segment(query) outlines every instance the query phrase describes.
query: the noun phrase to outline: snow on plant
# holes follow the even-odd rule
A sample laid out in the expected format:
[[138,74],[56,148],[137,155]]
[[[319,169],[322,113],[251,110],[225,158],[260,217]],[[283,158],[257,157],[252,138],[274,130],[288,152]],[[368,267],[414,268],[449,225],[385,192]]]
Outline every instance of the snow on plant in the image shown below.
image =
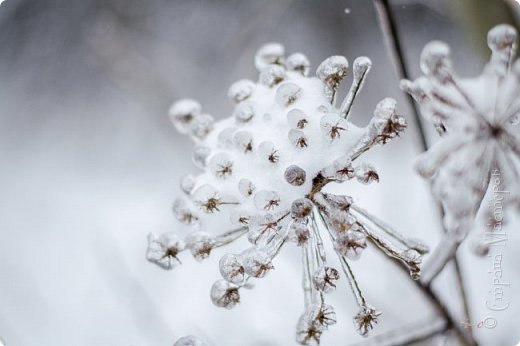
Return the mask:
[[[253,278],[262,278],[274,268],[273,260],[285,244],[292,243],[301,248],[302,255],[305,308],[297,325],[297,341],[302,345],[318,344],[323,331],[337,322],[334,308],[325,302],[325,294],[335,290],[341,271],[349,283],[360,309],[353,319],[358,332],[365,337],[377,322],[380,313],[366,302],[350,266],[350,261],[358,259],[370,241],[386,254],[405,265],[413,279],[419,279],[421,257],[428,249],[419,242],[402,236],[355,204],[351,197],[323,192],[325,185],[355,179],[365,185],[379,180],[379,175],[371,164],[357,162],[361,155],[372,147],[385,144],[398,136],[406,127],[406,120],[396,113],[396,101],[387,97],[375,107],[374,115],[366,127],[360,128],[349,121],[353,103],[371,67],[371,61],[365,57],[357,58],[353,64],[353,82],[342,103],[336,106],[340,82],[346,76],[349,65],[344,56],[330,56],[318,66],[315,77],[308,77],[309,62],[303,54],[297,53],[284,57],[284,47],[272,42],[262,47],[255,56],[255,65],[260,72],[259,81],[241,80],[231,85],[228,95],[236,105],[231,116],[220,121],[202,112],[198,102],[186,99],[176,102],[170,109],[170,118],[179,132],[190,135],[195,143],[193,160],[202,171],[200,175],[183,177],[181,184],[184,195],[175,200],[172,210],[179,221],[196,227],[197,231],[182,240],[172,233],[160,235],[150,234],[147,259],[165,269],[171,269],[180,264],[178,254],[188,248],[197,261],[207,258],[213,249],[223,246],[244,235],[252,245],[239,254],[225,254],[220,261],[220,272],[223,278],[211,287],[211,299],[215,305],[230,309],[240,302],[240,289],[251,287],[250,282]],[[341,266],[339,270],[330,265],[322,243],[326,237],[331,241]]]
[[[445,213],[444,220],[448,233],[437,254],[431,257],[435,260],[425,270],[423,281],[428,282],[440,272],[473,227],[476,216],[488,188],[493,172],[497,172],[500,177],[502,190],[509,193],[505,207],[509,207],[520,202],[520,180],[518,166],[520,155],[520,133],[518,127],[520,112],[520,60],[515,61],[511,69],[516,43],[516,31],[512,26],[502,24],[495,27],[489,31],[487,41],[492,53],[490,60],[479,77],[466,79],[457,76],[452,67],[449,48],[445,43],[434,41],[426,45],[421,55],[421,69],[425,75],[414,81],[403,80],[401,86],[419,103],[422,114],[433,123],[441,136],[438,143],[418,158],[416,168],[423,177],[433,180],[434,192],[442,204]],[[483,243],[479,247],[481,253],[485,253],[487,244]]]

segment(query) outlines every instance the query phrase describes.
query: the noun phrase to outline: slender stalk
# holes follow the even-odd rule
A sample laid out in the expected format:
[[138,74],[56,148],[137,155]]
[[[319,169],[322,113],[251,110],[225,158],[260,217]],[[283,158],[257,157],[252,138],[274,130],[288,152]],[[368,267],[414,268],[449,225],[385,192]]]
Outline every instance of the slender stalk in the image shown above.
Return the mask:
[[[380,26],[388,52],[390,55],[394,64],[395,70],[399,79],[408,79],[408,73],[404,56],[391,7],[388,0],[374,0],[374,4],[376,9]],[[422,120],[420,116],[418,108],[411,95],[406,94],[409,105],[413,112],[415,122],[419,136],[422,151],[427,151],[428,145]],[[460,265],[455,252],[453,259],[456,269],[456,276],[458,289],[460,294],[464,310],[464,319],[471,320],[468,300],[461,273]],[[471,344],[477,344],[470,329],[466,333]],[[437,207],[442,221],[444,212],[443,213],[442,207],[437,200]],[[443,224],[443,229],[446,234],[446,230]]]

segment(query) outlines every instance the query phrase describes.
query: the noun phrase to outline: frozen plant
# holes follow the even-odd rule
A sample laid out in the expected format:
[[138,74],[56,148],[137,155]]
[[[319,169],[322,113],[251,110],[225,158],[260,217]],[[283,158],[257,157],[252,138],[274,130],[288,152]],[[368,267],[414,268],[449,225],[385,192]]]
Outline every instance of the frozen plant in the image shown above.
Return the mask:
[[[486,65],[482,74],[475,78],[461,78],[454,72],[450,58],[450,49],[445,43],[434,41],[425,46],[421,55],[421,69],[425,75],[414,81],[403,80],[400,85],[419,103],[422,114],[433,123],[441,138],[434,146],[419,157],[416,163],[417,171],[424,177],[433,180],[434,193],[442,204],[447,232],[444,240],[432,256],[432,261],[424,270],[423,282],[428,283],[440,272],[448,260],[452,258],[459,245],[474,226],[475,218],[491,182],[495,193],[507,193],[503,201],[503,208],[520,207],[519,169],[520,147],[520,134],[518,125],[520,118],[520,59],[512,64],[515,52],[517,32],[513,27],[503,24],[495,27],[489,31],[487,41],[492,52],[490,62]],[[485,255],[488,244],[484,242],[477,247]]]
[[182,337],[175,342],[173,346],[207,346],[206,343],[205,343],[195,336],[191,335],[186,336]]
[[[171,269],[180,264],[178,254],[188,249],[196,260],[203,260],[214,250],[245,235],[252,246],[237,254],[226,254],[220,260],[220,272],[223,278],[212,286],[210,296],[215,305],[229,309],[240,303],[240,289],[251,287],[251,280],[264,277],[274,268],[273,261],[284,245],[291,243],[301,248],[303,273],[304,310],[297,324],[296,339],[302,345],[319,344],[322,333],[337,321],[334,309],[325,302],[325,295],[335,290],[341,275],[347,279],[359,308],[352,320],[361,335],[366,336],[378,321],[379,311],[367,304],[349,263],[359,258],[370,242],[390,257],[404,265],[413,279],[419,279],[421,258],[428,249],[418,241],[402,236],[355,204],[351,197],[327,193],[322,189],[330,183],[340,183],[353,179],[365,184],[379,181],[379,175],[372,165],[358,162],[363,153],[378,145],[382,145],[399,136],[406,127],[406,120],[396,113],[396,102],[389,98],[383,99],[376,107],[372,118],[366,127],[358,127],[349,121],[353,104],[371,67],[371,61],[364,56],[354,60],[352,85],[341,103],[337,103],[340,82],[347,74],[349,64],[344,56],[330,56],[318,66],[315,77],[309,77],[309,62],[303,54],[297,53],[285,57],[283,45],[271,43],[260,48],[255,57],[255,65],[260,73],[258,82],[244,79],[232,84],[228,94],[235,107],[231,116],[217,122],[209,115],[203,113],[198,102],[186,99],[176,102],[170,109],[170,118],[179,132],[189,135],[196,142],[192,160],[203,172],[196,176],[186,176],[181,181],[182,196],[176,199],[173,206],[174,215],[180,222],[194,226],[197,230],[182,241],[173,234],[150,235],[147,259],[165,269]],[[334,268],[324,250],[324,239],[331,241],[341,269]]]

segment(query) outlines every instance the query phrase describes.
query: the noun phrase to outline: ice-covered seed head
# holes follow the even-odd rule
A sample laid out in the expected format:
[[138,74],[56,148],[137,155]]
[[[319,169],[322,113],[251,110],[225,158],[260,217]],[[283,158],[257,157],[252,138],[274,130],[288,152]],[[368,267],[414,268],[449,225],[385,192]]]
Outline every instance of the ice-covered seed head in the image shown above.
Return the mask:
[[367,305],[364,305],[354,318],[354,322],[356,329],[360,335],[364,336],[368,335],[369,331],[373,329],[374,325],[378,323],[378,318],[382,313]]
[[245,123],[250,121],[255,115],[254,110],[252,105],[249,101],[245,101],[243,102],[238,104],[233,112],[233,115],[237,121],[237,123]]
[[249,153],[253,151],[253,136],[251,132],[247,131],[239,131],[234,134],[234,143],[238,150],[244,153]]
[[190,195],[193,190],[195,186],[196,181],[194,176],[190,174],[183,176],[180,181],[180,185],[181,189],[185,194]]
[[189,248],[193,256],[197,261],[201,261],[209,256],[216,242],[210,235],[204,232],[196,232],[189,235],[186,239],[186,247]]
[[211,157],[209,163],[209,167],[212,172],[216,177],[224,179],[230,177],[233,172],[233,163],[230,158],[229,154],[222,152]]
[[307,116],[302,110],[298,109],[294,108],[296,109],[293,109],[287,113],[287,119],[290,127],[294,129],[297,129],[302,130],[306,127],[309,122],[309,118]]
[[225,280],[218,280],[212,286],[210,295],[212,301],[216,306],[225,308],[230,309],[237,305],[240,301],[239,287]]
[[487,43],[489,47],[492,51],[500,51],[505,49],[509,49],[516,43],[517,35],[516,29],[512,26],[507,24],[499,24],[491,29],[488,33],[487,39]]
[[306,56],[304,54],[300,53],[294,53],[290,55],[289,55],[286,60],[286,65],[289,70],[299,72],[304,76],[307,76],[309,71],[310,63]]
[[244,281],[245,277],[245,270],[243,266],[241,257],[233,254],[225,254],[220,260],[219,265],[219,269],[221,274],[224,279],[232,283],[239,285]]
[[323,61],[317,68],[316,75],[326,86],[325,91],[327,98],[332,102],[334,98],[335,93],[338,87],[341,80],[346,76],[348,69],[348,62],[346,58],[342,56],[331,56]]
[[228,92],[228,96],[234,103],[239,103],[247,99],[252,95],[255,85],[251,80],[246,79],[242,79],[232,84]]
[[280,85],[277,89],[275,98],[278,105],[285,107],[292,105],[294,102],[300,98],[302,93],[302,89],[297,85],[293,83],[287,82]]
[[297,148],[302,149],[307,148],[309,144],[308,139],[304,132],[300,130],[292,129],[290,131],[289,129],[288,137],[292,145]]
[[147,260],[160,266],[161,268],[169,270],[174,268],[181,264],[180,260],[177,257],[178,253],[184,250],[186,244],[173,233],[165,233],[159,236],[151,232],[148,236],[148,246],[146,255]]
[[280,197],[275,191],[261,190],[255,194],[254,199],[254,203],[257,209],[261,211],[271,211],[276,209],[280,204]]
[[375,182],[379,182],[379,176],[374,167],[371,165],[364,163],[363,164],[356,168],[355,172],[357,180],[361,183],[366,184],[368,184],[375,181]]
[[304,219],[309,216],[312,212],[313,208],[313,204],[312,201],[307,198],[299,198],[301,199],[297,199],[292,203],[291,208],[291,215],[293,219]]
[[185,134],[189,132],[192,121],[198,116],[200,115],[201,108],[200,104],[196,101],[191,99],[181,99],[172,105],[169,110],[169,116],[171,121],[177,130],[181,133]]
[[265,249],[256,248],[252,248],[243,252],[242,255],[244,268],[246,273],[251,276],[257,278],[263,278],[268,272],[274,268],[271,262],[271,257]]
[[267,162],[271,164],[277,164],[280,158],[280,154],[279,152],[271,141],[265,141],[261,143],[260,144],[258,148],[258,153],[262,161]]
[[313,275],[313,283],[315,288],[320,291],[326,293],[330,293],[336,289],[336,283],[339,278],[339,272],[334,268],[324,265],[315,271]]
[[285,70],[282,66],[276,65],[269,65],[262,69],[259,78],[259,83],[267,87],[272,87],[280,83],[285,80],[287,76]]
[[214,119],[212,115],[206,114],[201,114],[203,115],[196,116],[191,123],[189,132],[192,137],[198,140],[202,140],[213,130],[214,126]]
[[353,68],[353,76],[354,80],[358,81],[358,82],[362,80],[366,74],[370,71],[372,64],[371,60],[367,57],[363,56],[355,59],[353,65],[352,70]]
[[289,227],[289,239],[294,242],[295,242],[297,246],[305,246],[307,245],[310,238],[310,231],[306,223],[298,222],[292,222]]
[[185,198],[181,197],[177,197],[174,201],[172,208],[173,213],[176,219],[180,222],[187,225],[191,225],[195,224],[198,220],[198,218],[194,212],[193,212]]
[[210,155],[212,150],[208,147],[201,145],[196,145],[193,151],[192,158],[195,165],[200,168],[203,169],[206,167],[207,163],[207,159]]
[[285,171],[284,176],[285,180],[291,185],[296,186],[300,186],[304,184],[306,180],[306,171],[300,167],[296,165],[292,165],[288,167],[287,167]]
[[320,127],[322,131],[325,136],[329,141],[333,141],[339,139],[342,133],[348,129],[348,123],[345,119],[341,117],[336,113],[326,113],[321,119],[320,123]]
[[352,260],[356,260],[360,257],[362,252],[367,246],[366,238],[365,234],[359,231],[350,229],[343,234],[340,234],[337,238],[334,245],[336,251],[340,254]]
[[268,43],[264,45],[256,52],[254,60],[255,66],[258,71],[262,71],[266,66],[273,64],[282,64],[284,55],[285,54],[285,50],[284,46],[278,43]]
[[245,197],[251,197],[254,193],[256,189],[253,183],[248,179],[244,179],[246,178],[239,180],[238,188],[240,193]]
[[420,62],[421,69],[425,75],[434,77],[443,83],[452,76],[452,65],[450,57],[450,49],[448,45],[439,41],[432,41],[425,46],[421,54],[421,64]]

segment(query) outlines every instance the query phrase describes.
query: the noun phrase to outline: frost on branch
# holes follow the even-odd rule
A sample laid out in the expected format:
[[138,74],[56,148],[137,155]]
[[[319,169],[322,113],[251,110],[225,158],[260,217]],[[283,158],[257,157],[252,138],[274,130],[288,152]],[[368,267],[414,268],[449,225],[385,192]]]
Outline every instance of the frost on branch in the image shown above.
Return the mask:
[[457,75],[452,66],[449,47],[444,43],[435,41],[427,44],[421,55],[421,69],[425,75],[414,81],[402,80],[401,87],[406,91],[419,103],[422,114],[435,126],[441,136],[440,140],[430,149],[417,159],[416,168],[420,175],[433,181],[434,192],[442,204],[445,214],[444,221],[449,233],[436,255],[432,256],[436,259],[425,273],[424,279],[426,283],[437,274],[452,255],[474,225],[475,218],[491,181],[494,188],[498,187],[502,191],[507,191],[508,195],[504,199],[504,208],[509,208],[514,205],[518,207],[520,199],[519,173],[520,143],[520,130],[517,124],[520,113],[520,61],[513,62],[516,45],[516,30],[508,25],[499,25],[488,31],[488,45],[491,50],[491,58],[481,75],[475,78],[463,78]]
[[[229,309],[239,304],[241,290],[252,286],[250,281],[267,277],[275,267],[276,257],[284,245],[300,247],[302,254],[304,309],[297,326],[296,339],[302,345],[319,344],[322,333],[337,322],[333,307],[325,303],[325,296],[334,290],[344,277],[361,311],[355,318],[360,333],[365,336],[377,321],[378,312],[368,306],[348,262],[358,259],[370,244],[404,265],[414,279],[419,277],[420,256],[428,250],[378,222],[373,222],[373,217],[357,207],[351,197],[324,193],[323,188],[331,182],[340,183],[354,178],[362,184],[377,183],[380,178],[374,167],[356,160],[365,152],[397,138],[406,127],[405,118],[397,114],[395,101],[389,97],[376,104],[373,116],[364,128],[349,122],[354,102],[371,67],[371,60],[363,56],[354,60],[352,84],[349,91],[341,91],[340,82],[348,76],[349,63],[344,56],[329,57],[318,66],[315,77],[309,77],[310,63],[302,53],[285,56],[284,46],[272,42],[259,49],[254,60],[259,73],[258,83],[243,79],[231,85],[228,95],[235,107],[230,116],[215,122],[209,116],[205,116],[199,103],[192,100],[180,100],[171,107],[170,117],[178,131],[189,135],[195,143],[193,162],[203,171],[197,175],[184,177],[181,182],[183,196],[175,201],[173,209],[175,217],[181,222],[196,227],[196,232],[186,238],[185,244],[196,260],[204,260],[215,250],[244,235],[251,245],[240,253],[224,255],[220,260],[219,267],[222,278],[213,285],[210,296],[215,305]],[[179,244],[151,243],[149,260],[160,265],[165,261],[170,268],[178,264],[177,255],[183,248]],[[328,261],[323,241],[330,241],[342,268],[334,268]],[[338,94],[346,94],[343,102],[337,102]]]

